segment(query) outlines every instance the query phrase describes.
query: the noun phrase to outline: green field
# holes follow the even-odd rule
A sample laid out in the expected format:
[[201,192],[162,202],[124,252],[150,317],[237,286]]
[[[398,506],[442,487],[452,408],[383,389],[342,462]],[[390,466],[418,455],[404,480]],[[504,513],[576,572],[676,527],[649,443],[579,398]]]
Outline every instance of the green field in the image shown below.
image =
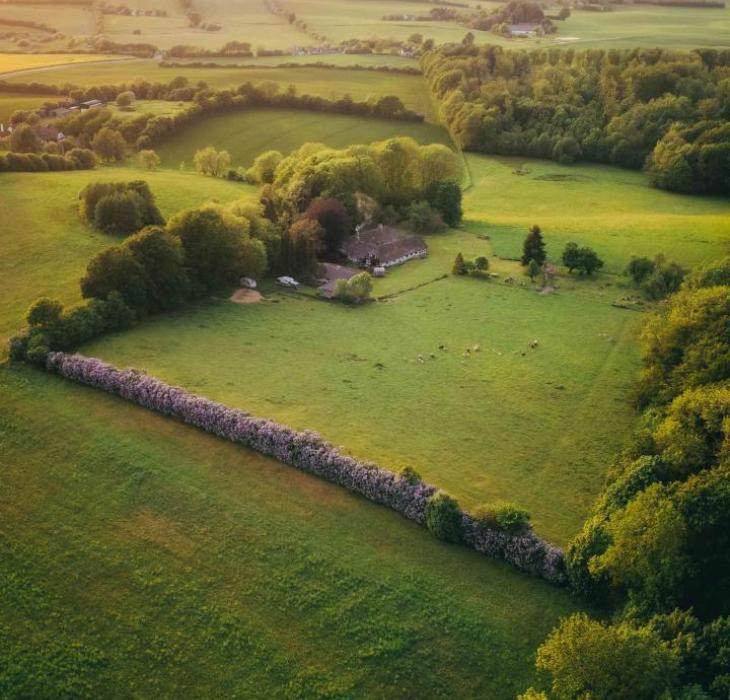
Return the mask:
[[19,74],[9,78],[9,83],[31,81],[50,84],[65,82],[86,87],[102,84],[115,84],[142,79],[153,82],[169,82],[178,75],[186,76],[193,83],[203,80],[216,89],[236,87],[248,81],[254,82],[271,81],[280,83],[284,89],[288,84],[294,84],[300,94],[309,94],[329,98],[339,98],[346,94],[359,101],[394,94],[398,95],[408,107],[431,116],[433,108],[425,81],[420,75],[391,74],[372,71],[342,70],[329,70],[325,68],[307,68],[289,69],[265,67],[257,68],[161,68],[155,61],[136,60],[89,64],[69,67],[61,72],[53,69],[25,74]]
[[[643,173],[590,164],[562,166],[554,162],[466,155],[475,186],[466,193],[464,206],[468,216],[470,229],[490,235],[496,254],[505,257],[519,257],[526,230],[533,224],[541,225],[552,258],[558,260],[566,241],[572,241],[593,246],[605,261],[608,272],[621,273],[632,256],[663,254],[689,266],[730,252],[730,203],[727,199],[680,195],[652,188]],[[519,165],[528,170],[528,175],[513,174]]]
[[465,549],[440,543],[424,530],[393,513],[317,479],[111,397],[27,369],[1,370],[0,441],[3,457],[3,488],[0,494],[0,631],[0,694],[4,697],[101,697],[118,688],[129,697],[392,697],[394,693],[423,698],[478,697],[509,700],[534,681],[534,650],[559,617],[575,610],[566,593]]
[[440,142],[450,144],[450,139],[446,131],[436,125],[374,119],[347,115],[326,114],[296,110],[253,110],[215,116],[188,128],[161,144],[157,149],[165,167],[178,168],[182,162],[191,167],[195,151],[209,145],[229,151],[234,166],[248,166],[258,154],[269,149],[276,149],[286,154],[307,142],[324,143],[329,146],[340,148],[356,143],[368,143],[393,137],[407,133],[422,143]]
[[[603,472],[629,432],[633,418],[625,398],[638,367],[635,338],[640,315],[612,308],[607,302],[567,292],[551,297],[494,283],[449,278],[364,308],[352,309],[307,298],[273,297],[278,303],[241,306],[222,301],[153,320],[129,332],[97,341],[81,351],[126,366],[135,366],[201,394],[299,428],[314,429],[352,453],[391,468],[411,466],[469,506],[497,499],[512,499],[531,510],[538,532],[560,543],[576,532],[601,484]],[[540,351],[526,351],[532,339],[540,341]],[[477,344],[482,349],[465,357],[464,350]],[[474,237],[473,254],[481,252]]]
[[7,126],[10,117],[16,110],[23,110],[38,109],[45,103],[53,100],[53,96],[44,96],[30,95],[22,93],[0,93],[0,123]]
[[0,311],[0,340],[4,346],[6,339],[21,327],[25,312],[30,303],[42,296],[58,297],[65,302],[74,302],[80,299],[79,281],[91,257],[104,248],[116,243],[116,238],[91,230],[79,220],[77,198],[79,191],[89,182],[99,180],[125,180],[142,177],[150,183],[164,214],[169,215],[183,208],[198,205],[214,196],[224,202],[234,200],[253,192],[252,188],[195,175],[175,172],[151,173],[119,168],[106,168],[100,171],[31,174],[31,173],[0,174],[2,193],[0,200],[0,243],[3,253],[0,257],[0,295],[3,301]]
[[574,10],[571,17],[559,25],[560,31],[555,40],[577,48],[632,48],[638,46],[676,48],[696,48],[705,47],[730,48],[730,7],[720,8],[694,8],[624,5],[616,4],[611,12],[602,13]]

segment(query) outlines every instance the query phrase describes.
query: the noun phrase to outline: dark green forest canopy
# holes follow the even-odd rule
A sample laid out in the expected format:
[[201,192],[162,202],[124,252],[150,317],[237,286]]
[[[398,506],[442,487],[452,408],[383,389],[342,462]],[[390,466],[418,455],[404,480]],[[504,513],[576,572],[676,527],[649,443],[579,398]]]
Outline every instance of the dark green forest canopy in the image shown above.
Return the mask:
[[689,52],[653,49],[575,51],[554,49],[508,51],[498,47],[447,44],[427,53],[421,62],[433,94],[440,104],[440,114],[457,143],[466,150],[554,159],[566,163],[583,160],[614,164],[629,168],[646,168],[654,185],[675,191],[722,194],[730,192],[730,51],[698,50]]

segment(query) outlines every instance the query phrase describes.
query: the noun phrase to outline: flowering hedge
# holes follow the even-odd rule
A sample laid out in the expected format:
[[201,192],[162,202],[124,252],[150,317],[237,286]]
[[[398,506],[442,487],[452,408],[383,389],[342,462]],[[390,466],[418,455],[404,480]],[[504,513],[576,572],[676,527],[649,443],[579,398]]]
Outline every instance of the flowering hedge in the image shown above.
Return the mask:
[[[435,487],[419,481],[415,482],[372,464],[344,455],[314,432],[302,432],[186,392],[135,369],[119,369],[98,359],[52,351],[47,358],[47,369],[68,379],[112,393],[151,410],[179,419],[186,423],[338,484],[377,503],[388,506],[421,525],[425,525],[427,502],[438,491]],[[555,583],[565,583],[562,551],[537,537],[531,530],[518,536],[490,529],[462,512],[463,538],[465,543],[481,553],[503,559],[521,569]]]

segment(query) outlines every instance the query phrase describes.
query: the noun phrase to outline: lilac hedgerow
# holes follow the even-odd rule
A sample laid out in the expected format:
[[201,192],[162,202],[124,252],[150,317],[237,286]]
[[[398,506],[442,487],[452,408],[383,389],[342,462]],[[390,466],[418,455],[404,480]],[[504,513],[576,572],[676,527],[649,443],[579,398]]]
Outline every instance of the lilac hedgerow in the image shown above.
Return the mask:
[[[254,417],[247,413],[187,392],[134,369],[121,370],[96,358],[52,352],[47,357],[47,368],[68,379],[112,393],[146,408],[174,418],[230,441],[238,443],[297,468],[309,472],[348,489],[372,501],[389,507],[420,524],[425,524],[427,502],[438,491],[434,486],[404,477],[370,463],[345,455],[315,432],[300,432],[266,419]],[[530,530],[517,536],[492,529],[463,512],[462,519],[465,544],[492,557],[504,559],[520,569],[555,583],[565,582],[562,551],[541,539]]]

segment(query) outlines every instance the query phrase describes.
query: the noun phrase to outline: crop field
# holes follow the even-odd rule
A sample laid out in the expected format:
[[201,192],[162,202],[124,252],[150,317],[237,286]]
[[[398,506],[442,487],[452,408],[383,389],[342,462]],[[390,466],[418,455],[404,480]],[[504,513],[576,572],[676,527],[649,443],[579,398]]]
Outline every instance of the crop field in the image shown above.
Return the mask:
[[419,75],[392,74],[361,70],[329,70],[325,68],[310,68],[286,69],[266,67],[256,68],[224,68],[212,69],[185,67],[162,68],[153,60],[136,60],[96,63],[85,66],[73,66],[63,70],[63,75],[56,70],[35,71],[31,74],[20,74],[8,79],[10,83],[31,81],[52,84],[60,82],[67,82],[84,87],[133,81],[138,78],[154,82],[168,82],[180,74],[194,83],[203,80],[216,89],[236,87],[247,81],[256,82],[268,81],[279,82],[283,88],[293,83],[300,94],[309,94],[329,98],[337,98],[349,93],[355,100],[365,100],[393,94],[398,95],[407,107],[428,115],[432,114],[432,104],[424,79]]
[[101,61],[113,62],[117,59],[111,59],[107,56],[99,54],[66,54],[62,53],[44,54],[38,54],[0,53],[0,79],[4,78],[5,74],[10,72],[35,70],[43,68],[63,66],[65,71],[70,65]]
[[142,177],[149,182],[165,215],[200,204],[214,196],[225,203],[248,195],[252,188],[195,175],[175,172],[143,172],[120,168],[105,168],[102,172],[88,171],[34,174],[26,173],[2,174],[2,195],[0,199],[0,243],[3,253],[0,257],[0,295],[3,301],[0,313],[0,341],[4,346],[6,339],[21,327],[26,309],[36,299],[42,296],[56,297],[69,304],[80,299],[79,281],[91,257],[99,251],[118,242],[115,238],[92,230],[80,221],[77,206],[77,193],[91,180],[127,180]]
[[[219,31],[210,31],[200,28],[191,28],[179,3],[165,3],[169,16],[165,18],[133,17],[105,15],[105,31],[111,39],[122,42],[143,40],[150,41],[162,49],[167,49],[175,45],[183,44],[215,49],[232,40],[248,42],[255,48],[261,46],[270,49],[286,50],[297,45],[307,45],[313,43],[307,35],[290,25],[284,17],[275,16],[268,11],[263,0],[236,0],[230,3],[223,0],[196,0],[195,6],[205,24],[216,24],[220,26]],[[140,30],[140,35],[132,34],[136,30]],[[148,8],[149,3],[139,3]]]
[[536,647],[558,618],[576,610],[566,593],[463,548],[442,544],[416,525],[327,483],[113,398],[28,369],[0,369],[0,444],[3,450],[3,487],[0,497],[0,568],[3,645],[0,651],[0,694],[30,697],[69,695],[98,696],[115,687],[137,697],[215,696],[246,697],[381,697],[398,689],[424,697],[485,697],[508,700],[534,681],[533,660]]
[[276,149],[286,154],[307,142],[324,143],[329,146],[340,148],[359,143],[368,143],[394,137],[406,133],[422,143],[440,142],[449,145],[451,140],[445,130],[432,124],[416,124],[390,120],[380,120],[364,117],[292,110],[270,110],[266,109],[218,115],[190,127],[161,144],[157,150],[165,167],[177,168],[182,164],[192,167],[194,151],[209,145],[229,151],[234,166],[249,166],[257,155],[269,149]]

